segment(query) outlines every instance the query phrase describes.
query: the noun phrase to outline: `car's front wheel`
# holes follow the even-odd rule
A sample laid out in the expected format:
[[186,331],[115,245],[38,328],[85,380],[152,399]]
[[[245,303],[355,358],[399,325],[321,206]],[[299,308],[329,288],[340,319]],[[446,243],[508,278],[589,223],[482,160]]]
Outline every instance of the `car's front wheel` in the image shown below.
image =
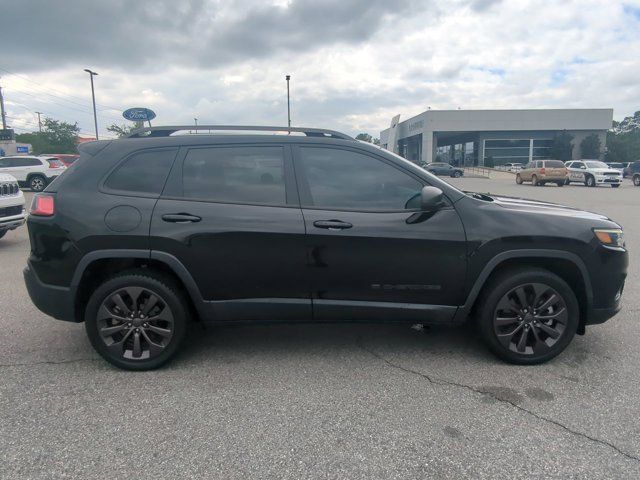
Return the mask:
[[562,352],[571,341],[577,330],[579,319],[579,307],[575,294],[566,282],[556,275],[546,270],[531,267],[505,271],[490,282],[480,303],[478,322],[482,336],[492,352],[505,361],[518,364],[538,364],[549,360]]
[[462,176],[462,172],[461,172],[457,170],[453,172],[453,177],[456,178],[460,178]]
[[590,175],[586,177],[585,184],[588,187],[595,187],[596,183],[595,178],[592,176]]
[[145,270],[134,270],[108,279],[94,291],[89,300],[85,312],[85,325],[88,336],[93,346],[100,355],[115,366],[130,370],[147,370],[157,368],[169,360],[175,353],[185,334],[188,311],[187,303],[183,295],[171,279]]
[[539,186],[540,184],[536,175],[533,175],[532,178],[532,185],[535,186]]
[[633,184],[636,186],[640,186],[640,175],[634,175],[633,180]]

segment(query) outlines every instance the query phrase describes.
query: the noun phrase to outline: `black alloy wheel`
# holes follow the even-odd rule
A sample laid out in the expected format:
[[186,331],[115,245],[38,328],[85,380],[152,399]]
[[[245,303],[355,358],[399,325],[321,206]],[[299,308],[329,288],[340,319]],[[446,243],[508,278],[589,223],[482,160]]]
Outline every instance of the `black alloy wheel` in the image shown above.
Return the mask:
[[496,308],[493,321],[494,333],[502,345],[508,350],[525,355],[539,355],[547,353],[559,340],[567,327],[568,317],[567,307],[561,295],[550,286],[539,283],[522,284],[503,295]]
[[121,368],[133,370],[144,370],[156,368],[166,362],[175,352],[184,335],[188,308],[183,296],[170,280],[154,274],[136,272],[115,277],[102,284],[90,298],[86,308],[85,323],[87,333],[95,349],[109,362]]
[[478,326],[485,341],[493,353],[504,360],[518,364],[535,364],[542,363],[554,357],[563,351],[571,341],[577,330],[579,319],[579,306],[574,292],[564,280],[549,271],[533,267],[521,267],[502,272],[487,285],[478,309]]

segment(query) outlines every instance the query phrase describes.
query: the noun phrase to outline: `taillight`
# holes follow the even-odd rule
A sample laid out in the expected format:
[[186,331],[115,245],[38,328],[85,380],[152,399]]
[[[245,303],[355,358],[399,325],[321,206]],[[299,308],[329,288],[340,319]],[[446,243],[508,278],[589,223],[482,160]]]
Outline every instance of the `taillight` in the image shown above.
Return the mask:
[[55,203],[54,196],[47,194],[36,194],[33,198],[30,211],[30,215],[39,216],[53,216],[55,212]]
[[540,169],[540,174],[544,175],[545,173],[546,175],[546,170],[544,167]]
[[58,160],[47,160],[49,164],[49,168],[53,169],[57,168],[61,168],[63,166],[61,162]]

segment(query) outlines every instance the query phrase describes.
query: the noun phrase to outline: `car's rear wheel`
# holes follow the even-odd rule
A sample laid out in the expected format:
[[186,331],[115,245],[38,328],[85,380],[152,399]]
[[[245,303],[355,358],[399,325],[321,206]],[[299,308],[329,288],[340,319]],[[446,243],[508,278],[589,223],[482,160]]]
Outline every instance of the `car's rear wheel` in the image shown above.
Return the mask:
[[516,174],[516,182],[519,186],[520,185],[523,183],[523,180],[520,174],[518,174],[520,173]]
[[97,288],[90,298],[85,311],[85,327],[92,345],[101,356],[114,365],[127,370],[147,370],[157,368],[169,360],[175,353],[185,334],[188,311],[187,303],[183,295],[170,279],[146,270],[136,270],[109,279]]
[[0,239],[4,237],[6,235],[7,231],[8,230],[3,230],[1,231],[0,232]]
[[636,186],[640,186],[640,175],[635,175],[633,178],[633,184]]
[[554,357],[563,351],[571,341],[576,332],[579,321],[579,307],[575,294],[566,282],[556,275],[546,270],[535,268],[523,268],[507,271],[493,279],[486,289],[478,311],[480,332],[492,352],[505,361],[520,364],[535,364],[544,362]]
[[46,187],[47,183],[45,177],[41,175],[33,175],[29,180],[29,185],[31,190],[35,192],[39,192],[43,191]]
[[593,176],[590,175],[586,177],[585,181],[585,185],[588,187],[595,187],[596,184],[595,179]]
[[560,182],[556,182],[557,186],[559,187],[563,187],[565,185],[565,181],[558,181]]
[[538,181],[538,179],[536,175],[533,175],[532,178],[532,185],[534,186],[538,186],[540,185]]

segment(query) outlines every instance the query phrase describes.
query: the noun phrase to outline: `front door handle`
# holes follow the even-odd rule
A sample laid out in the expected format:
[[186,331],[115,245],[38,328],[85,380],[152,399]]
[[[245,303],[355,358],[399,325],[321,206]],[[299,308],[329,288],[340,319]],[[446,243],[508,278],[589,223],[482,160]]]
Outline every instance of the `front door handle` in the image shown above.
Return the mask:
[[164,222],[179,223],[197,222],[201,221],[201,217],[196,216],[184,213],[179,213],[175,214],[163,214],[161,218]]
[[354,226],[350,223],[337,220],[318,220],[313,223],[314,227],[332,230],[339,230],[352,228]]

